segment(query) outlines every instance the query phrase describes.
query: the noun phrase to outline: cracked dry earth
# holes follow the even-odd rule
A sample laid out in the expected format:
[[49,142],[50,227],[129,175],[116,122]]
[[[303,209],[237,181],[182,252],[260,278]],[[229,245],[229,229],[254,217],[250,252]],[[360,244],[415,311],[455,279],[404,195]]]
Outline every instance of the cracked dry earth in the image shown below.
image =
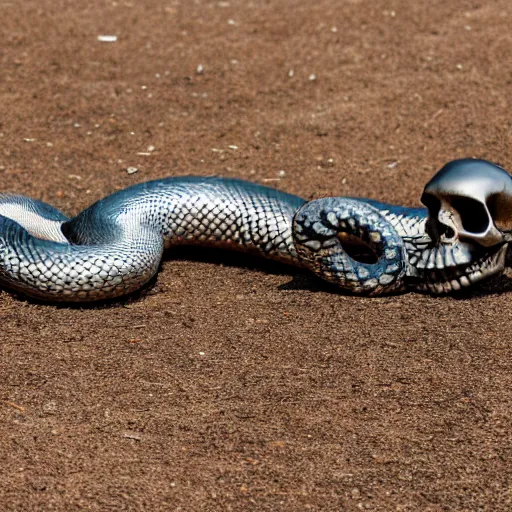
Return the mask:
[[[59,307],[27,301],[4,291],[0,292],[0,466],[0,508],[7,511],[74,510],[257,511],[498,511],[511,509],[512,358],[510,316],[512,287],[508,274],[465,294],[438,298],[417,294],[371,299],[338,295],[310,275],[288,267],[223,252],[178,250],[168,255],[155,282],[136,297],[92,307]],[[309,198],[333,195],[369,197],[411,206],[418,204],[424,182],[447,161],[464,156],[487,158],[512,170],[510,99],[512,6],[508,0],[405,2],[383,0],[149,1],[85,2],[32,0],[0,2],[0,173],[3,190],[37,197],[74,214],[100,197],[134,183],[163,176],[194,174],[245,178]],[[100,42],[99,35],[117,35],[116,42]]]

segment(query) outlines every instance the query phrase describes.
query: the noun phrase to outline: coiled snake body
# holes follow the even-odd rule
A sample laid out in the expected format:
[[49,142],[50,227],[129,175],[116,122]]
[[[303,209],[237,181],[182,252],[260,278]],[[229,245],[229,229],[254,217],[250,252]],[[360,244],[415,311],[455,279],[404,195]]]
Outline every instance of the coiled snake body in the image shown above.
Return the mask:
[[[423,248],[413,241],[421,238],[425,230],[426,210],[393,206],[374,201],[345,198],[326,198],[308,202],[298,197],[270,188],[236,179],[182,177],[157,180],[136,185],[103,198],[70,220],[52,206],[21,196],[0,194],[0,284],[35,298],[60,301],[92,301],[121,296],[139,288],[157,272],[164,249],[177,244],[189,244],[226,247],[247,251],[309,269],[321,277],[352,293],[375,295],[403,290],[409,287],[434,289],[434,275],[422,273],[408,261]],[[369,248],[375,257],[371,262],[357,257],[348,249],[355,241]],[[466,270],[467,265],[457,269],[461,276]]]

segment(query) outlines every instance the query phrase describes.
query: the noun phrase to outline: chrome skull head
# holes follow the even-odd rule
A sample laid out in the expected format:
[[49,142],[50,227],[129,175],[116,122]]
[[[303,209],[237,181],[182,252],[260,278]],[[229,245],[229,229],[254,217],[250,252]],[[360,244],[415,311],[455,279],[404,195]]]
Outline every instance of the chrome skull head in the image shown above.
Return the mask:
[[429,235],[434,241],[448,244],[458,240],[463,243],[468,243],[490,248],[503,243],[507,237],[504,232],[512,227],[512,178],[504,169],[487,161],[472,159],[463,159],[448,163],[427,183],[421,201],[430,209],[426,228]]
[[512,178],[504,169],[487,161],[472,159],[463,159],[448,163],[425,186],[421,201],[428,207],[428,216],[424,228],[424,234],[409,241],[408,250],[408,274],[419,281],[418,287],[436,293],[444,293],[459,289],[486,278],[503,270],[508,243],[512,239],[509,230],[512,226]]

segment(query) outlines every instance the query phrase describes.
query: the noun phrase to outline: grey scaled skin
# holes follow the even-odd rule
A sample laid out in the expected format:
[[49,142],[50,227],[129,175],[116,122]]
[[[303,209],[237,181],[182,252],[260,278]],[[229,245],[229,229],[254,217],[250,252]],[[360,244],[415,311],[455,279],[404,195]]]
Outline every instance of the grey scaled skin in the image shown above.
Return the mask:
[[449,266],[444,263],[436,282],[436,266],[423,273],[411,261],[436,247],[437,241],[428,236],[426,229],[428,210],[421,208],[406,208],[373,201],[348,198],[326,198],[308,202],[298,197],[267,187],[236,179],[181,177],[163,179],[139,184],[113,194],[97,202],[70,220],[50,205],[21,196],[0,195],[0,284],[28,296],[50,301],[83,302],[113,298],[135,291],[149,281],[158,270],[164,249],[183,244],[220,247],[248,252],[308,269],[347,292],[368,295],[388,294],[411,289],[426,289],[438,294],[451,290],[443,284],[448,280],[460,282],[470,265],[485,264],[485,269],[480,269],[478,281],[504,268],[501,259],[493,266],[484,258],[485,250],[478,252],[480,260]]

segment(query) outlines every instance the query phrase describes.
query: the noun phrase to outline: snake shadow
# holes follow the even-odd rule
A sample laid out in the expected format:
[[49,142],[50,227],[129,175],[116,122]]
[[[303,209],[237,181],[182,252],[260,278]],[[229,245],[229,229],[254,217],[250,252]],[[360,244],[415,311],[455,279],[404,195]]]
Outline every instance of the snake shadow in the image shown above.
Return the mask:
[[[491,278],[485,281],[466,288],[443,295],[436,295],[429,292],[417,291],[412,289],[408,291],[402,292],[398,291],[367,297],[369,300],[378,298],[402,295],[405,293],[414,293],[434,297],[432,298],[447,297],[457,300],[469,300],[480,297],[501,295],[512,292],[512,278],[504,275],[500,275]],[[320,292],[332,294],[340,296],[352,296],[351,292],[346,292],[335,285],[324,281],[313,275],[305,273],[299,274],[292,276],[291,281],[278,287],[282,290],[305,290],[313,292]]]
[[228,249],[216,248],[204,248],[192,246],[178,246],[167,251],[162,259],[162,263],[171,264],[175,261],[181,261],[206,263],[221,267],[231,267],[244,269],[257,274],[265,274],[287,276],[292,277],[290,282],[279,286],[279,289],[287,290],[290,289],[318,291],[322,290],[325,286],[329,287],[329,283],[322,281],[313,274],[305,269],[274,260],[270,260],[250,253],[233,251]]
[[[314,293],[327,293],[339,296],[352,296],[353,294],[340,288],[334,284],[321,279],[308,270],[246,253],[226,250],[218,248],[205,248],[190,246],[180,246],[170,250],[164,255],[163,262],[170,265],[174,261],[183,261],[207,263],[219,266],[242,268],[258,274],[271,274],[291,277],[289,281],[278,286],[278,290],[289,291],[306,291]],[[452,292],[447,296],[459,300],[468,300],[473,298],[494,295],[499,295],[512,292],[512,278],[502,274],[461,290]],[[138,298],[151,292],[152,288],[135,292]],[[391,292],[378,297],[402,295],[404,292]],[[512,253],[507,261],[507,267],[512,269]],[[410,293],[420,293],[427,295],[438,296],[425,292],[416,292],[412,289]],[[157,277],[153,279],[152,287],[154,287]],[[377,297],[368,297],[369,299]]]
[[174,261],[182,261],[207,263],[219,266],[241,268],[257,274],[267,274],[284,276],[289,275],[290,281],[278,286],[278,290],[291,291],[305,290],[311,292],[325,292],[340,295],[352,295],[334,284],[324,281],[308,270],[278,261],[266,259],[260,256],[244,252],[231,251],[227,249],[217,248],[204,248],[192,246],[179,246],[169,250],[164,256],[162,262],[170,264]]
[[[102,300],[89,303],[55,302],[29,297],[12,290],[6,290],[22,301],[34,304],[52,305],[57,308],[68,309],[86,309],[123,308],[148,296],[166,293],[159,289],[160,270],[163,264],[171,264],[175,261],[200,262],[220,266],[242,268],[258,274],[289,275],[291,280],[277,287],[284,291],[308,291],[314,293],[322,292],[340,296],[351,296],[350,292],[342,290],[335,285],[322,280],[308,270],[271,260],[247,253],[243,253],[217,248],[204,248],[192,246],[178,246],[166,251],[156,275],[141,288],[129,294],[115,298]],[[458,300],[468,300],[479,297],[498,295],[512,292],[512,278],[502,274],[482,282],[471,287],[450,293],[448,297]],[[512,253],[506,263],[506,268],[512,268]],[[400,295],[404,292],[392,292],[383,296]],[[433,295],[427,292],[415,292],[411,289],[411,293],[420,293],[424,295]]]

